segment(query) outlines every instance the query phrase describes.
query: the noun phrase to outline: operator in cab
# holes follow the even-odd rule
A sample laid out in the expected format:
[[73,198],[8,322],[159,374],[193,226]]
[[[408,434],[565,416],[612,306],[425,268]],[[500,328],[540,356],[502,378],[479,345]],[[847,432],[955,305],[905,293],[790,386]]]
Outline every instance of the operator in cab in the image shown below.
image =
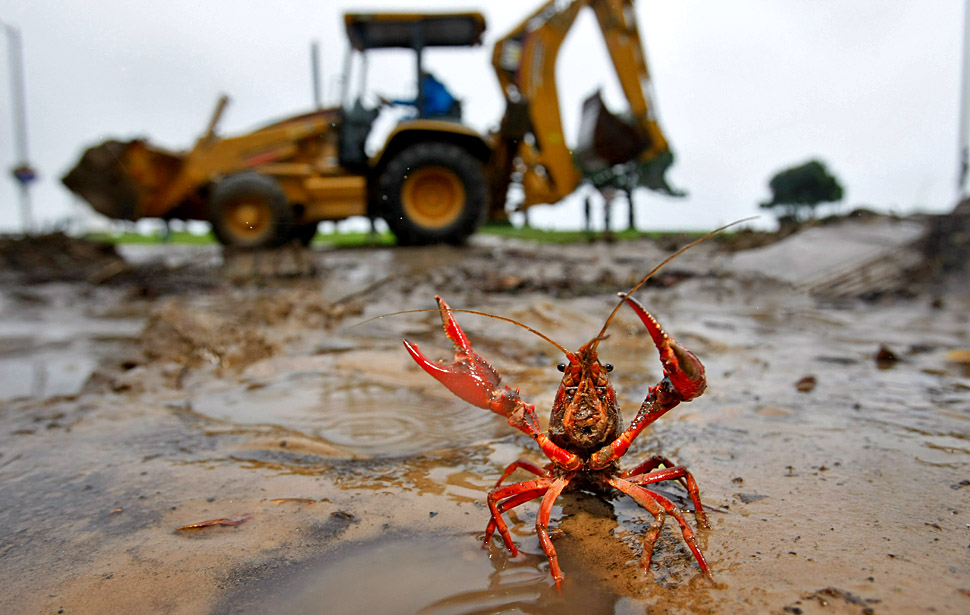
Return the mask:
[[422,71],[420,79],[420,86],[423,93],[423,106],[420,97],[409,99],[389,99],[381,96],[381,102],[388,105],[399,105],[415,107],[418,112],[418,117],[424,119],[460,119],[461,112],[460,103],[448,90],[446,86],[431,73]]

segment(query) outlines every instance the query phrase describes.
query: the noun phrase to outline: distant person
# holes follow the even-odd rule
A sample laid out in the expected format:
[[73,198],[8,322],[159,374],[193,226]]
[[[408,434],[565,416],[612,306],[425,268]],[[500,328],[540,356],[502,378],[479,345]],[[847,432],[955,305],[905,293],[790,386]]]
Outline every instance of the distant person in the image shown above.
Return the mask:
[[382,103],[417,107],[419,117],[426,118],[449,116],[456,117],[461,114],[457,110],[459,103],[448,90],[445,85],[430,73],[422,72],[420,85],[423,93],[423,109],[418,98],[410,99],[389,99],[382,97]]

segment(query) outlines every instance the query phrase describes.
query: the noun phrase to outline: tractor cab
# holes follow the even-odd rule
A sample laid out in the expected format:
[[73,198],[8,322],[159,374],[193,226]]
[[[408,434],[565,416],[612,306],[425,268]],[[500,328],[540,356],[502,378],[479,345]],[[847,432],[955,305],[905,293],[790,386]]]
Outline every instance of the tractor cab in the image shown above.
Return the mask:
[[[345,23],[350,49],[345,59],[340,148],[341,165],[350,168],[357,168],[367,164],[365,143],[372,126],[380,112],[380,107],[368,108],[363,102],[368,51],[380,49],[413,49],[415,54],[415,90],[417,94],[413,100],[384,102],[412,106],[416,110],[411,119],[461,121],[461,101],[453,97],[442,82],[424,69],[423,54],[425,49],[431,47],[467,47],[481,45],[486,26],[484,16],[477,12],[442,14],[392,13],[354,13],[345,15]],[[362,74],[359,80],[359,90],[353,94],[349,91],[351,82],[350,75],[354,54],[361,54]]]

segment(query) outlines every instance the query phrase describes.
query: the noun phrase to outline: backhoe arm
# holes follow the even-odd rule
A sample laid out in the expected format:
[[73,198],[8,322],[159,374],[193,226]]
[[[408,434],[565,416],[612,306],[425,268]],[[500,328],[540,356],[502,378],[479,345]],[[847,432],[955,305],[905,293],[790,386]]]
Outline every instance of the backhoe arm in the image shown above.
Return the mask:
[[637,23],[634,0],[593,0],[590,4],[594,10],[622,88],[629,105],[632,118],[645,137],[646,148],[639,156],[640,161],[652,160],[669,149],[666,139],[660,129],[655,116],[651,82]]
[[573,24],[578,13],[590,0],[575,0],[568,4],[560,0],[549,0],[505,37],[496,42],[493,53],[493,62],[507,105],[501,138],[505,141],[519,144],[516,154],[524,166],[521,180],[525,194],[524,207],[540,203],[555,203],[572,192],[582,178],[572,159],[572,154],[565,142],[555,75],[556,62],[561,44]]
[[630,128],[634,135],[629,135],[636,144],[634,157],[641,166],[654,165],[650,172],[655,176],[639,183],[652,188],[670,191],[663,179],[663,172],[672,160],[667,143],[655,119],[649,75],[637,24],[633,0],[549,0],[494,46],[493,62],[507,105],[499,137],[503,144],[495,150],[506,152],[502,157],[505,169],[512,172],[517,157],[524,191],[523,208],[540,203],[555,203],[574,191],[584,178],[564,137],[555,71],[560,47],[580,11],[588,5],[594,11],[616,73],[629,104],[634,123]]

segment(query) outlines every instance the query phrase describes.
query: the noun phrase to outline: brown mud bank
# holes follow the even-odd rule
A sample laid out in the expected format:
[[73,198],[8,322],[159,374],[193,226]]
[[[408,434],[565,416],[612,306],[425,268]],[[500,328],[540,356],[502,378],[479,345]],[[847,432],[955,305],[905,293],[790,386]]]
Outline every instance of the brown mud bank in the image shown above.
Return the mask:
[[[658,452],[688,466],[698,481],[713,527],[698,533],[717,583],[702,576],[671,519],[661,534],[649,572],[638,567],[642,537],[653,518],[626,497],[564,494],[553,512],[554,540],[567,581],[557,593],[534,531],[537,504],[524,504],[508,516],[521,555],[512,559],[498,541],[480,548],[488,515],[484,495],[507,464],[519,457],[541,460],[532,442],[495,416],[459,401],[413,365],[400,343],[405,336],[435,358],[451,358],[435,312],[369,319],[392,312],[433,307],[438,293],[453,305],[516,318],[574,349],[596,333],[622,291],[670,252],[650,242],[558,247],[482,239],[465,248],[339,250],[272,256],[222,255],[213,248],[127,249],[77,276],[22,276],[8,263],[0,299],[0,612],[9,613],[671,613],[965,613],[970,607],[970,375],[964,362],[970,344],[970,299],[943,286],[912,286],[913,250],[923,236],[913,221],[878,220],[809,229],[771,245],[735,253],[709,241],[673,263],[637,296],[708,367],[709,391],[695,401],[674,409],[643,434],[622,462],[626,468]],[[507,323],[461,314],[471,341],[544,416],[559,384],[555,348]],[[628,421],[661,371],[656,353],[633,313],[621,312],[599,352],[616,367],[612,377]],[[686,508],[685,495],[670,485],[665,492]]]

